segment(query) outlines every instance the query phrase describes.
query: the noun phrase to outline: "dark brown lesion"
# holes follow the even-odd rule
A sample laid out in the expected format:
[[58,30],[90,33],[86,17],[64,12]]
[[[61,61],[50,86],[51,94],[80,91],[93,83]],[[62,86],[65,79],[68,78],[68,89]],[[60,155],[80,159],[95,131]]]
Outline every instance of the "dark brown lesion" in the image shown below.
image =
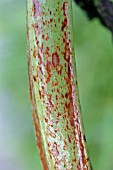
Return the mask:
[[34,18],[36,15],[36,4],[33,0],[33,7],[32,8]]

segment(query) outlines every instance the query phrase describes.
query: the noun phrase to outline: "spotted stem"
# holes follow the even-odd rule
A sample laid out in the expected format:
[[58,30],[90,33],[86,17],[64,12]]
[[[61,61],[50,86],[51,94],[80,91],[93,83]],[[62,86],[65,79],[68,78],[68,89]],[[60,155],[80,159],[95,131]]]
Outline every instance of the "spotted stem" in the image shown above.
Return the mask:
[[43,170],[89,170],[91,169],[86,147],[86,141],[84,133],[81,112],[79,98],[78,94],[78,90],[75,59],[74,52],[73,34],[72,23],[72,0],[27,0],[27,26],[28,66],[28,70],[30,89],[30,96],[32,104],[33,119],[35,128],[37,145],[39,149],[40,158],[42,163]]

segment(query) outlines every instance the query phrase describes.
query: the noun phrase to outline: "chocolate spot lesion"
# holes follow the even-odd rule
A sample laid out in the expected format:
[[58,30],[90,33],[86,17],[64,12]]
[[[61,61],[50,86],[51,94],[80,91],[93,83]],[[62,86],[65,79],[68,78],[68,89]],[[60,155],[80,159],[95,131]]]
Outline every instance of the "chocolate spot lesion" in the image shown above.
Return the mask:
[[34,17],[35,17],[36,13],[36,6],[34,2],[33,1],[33,5],[32,9]]
[[36,58],[36,50],[34,49],[33,53],[33,57]]
[[36,18],[39,12],[40,5],[38,1],[34,0],[33,0],[33,4],[32,9],[34,18]]
[[36,83],[36,76],[33,75],[33,79]]
[[54,67],[55,67],[59,66],[60,62],[60,58],[57,52],[54,52],[52,55],[52,63]]

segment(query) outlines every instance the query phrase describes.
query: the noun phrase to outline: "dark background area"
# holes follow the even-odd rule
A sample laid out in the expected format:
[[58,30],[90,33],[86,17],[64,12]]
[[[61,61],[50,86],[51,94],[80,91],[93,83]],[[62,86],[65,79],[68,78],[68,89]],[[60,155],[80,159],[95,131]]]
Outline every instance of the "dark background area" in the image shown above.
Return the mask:
[[[29,91],[27,69],[26,42],[26,3],[22,0],[18,1],[10,0],[1,0],[0,3],[0,166],[2,170],[41,170],[40,162],[38,157],[33,126],[31,112],[31,107],[29,97]],[[89,21],[85,14],[73,3],[73,18],[74,22],[73,27],[74,31],[75,49],[78,80],[80,97],[83,117],[89,153],[94,169],[95,170],[113,170],[113,98],[113,46],[111,33],[107,29],[103,27],[97,19]]]

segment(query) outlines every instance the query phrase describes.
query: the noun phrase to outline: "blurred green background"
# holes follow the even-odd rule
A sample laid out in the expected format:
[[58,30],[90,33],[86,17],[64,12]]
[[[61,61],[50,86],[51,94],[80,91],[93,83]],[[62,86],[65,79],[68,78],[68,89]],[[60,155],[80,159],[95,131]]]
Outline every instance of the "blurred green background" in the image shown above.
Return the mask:
[[[40,162],[38,157],[33,126],[31,112],[31,107],[29,99],[29,94],[27,70],[26,41],[26,3],[22,0],[18,1],[12,0],[0,0],[0,170],[41,170]],[[94,170],[113,170],[113,46],[111,33],[101,25],[98,20],[89,21],[83,12],[74,4],[73,5],[74,30],[75,48],[79,89],[80,97],[84,122],[85,129],[87,140],[90,157],[94,168]]]

